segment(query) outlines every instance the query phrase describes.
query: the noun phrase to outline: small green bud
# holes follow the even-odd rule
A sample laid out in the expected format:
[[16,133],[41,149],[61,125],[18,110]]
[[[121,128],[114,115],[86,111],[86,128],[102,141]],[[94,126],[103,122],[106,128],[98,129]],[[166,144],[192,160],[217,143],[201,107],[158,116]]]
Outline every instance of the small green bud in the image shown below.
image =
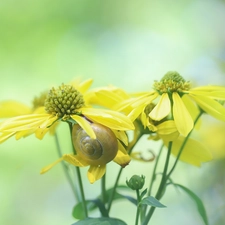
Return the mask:
[[127,180],[126,182],[128,187],[129,187],[133,190],[137,190],[141,189],[144,185],[145,181],[145,177],[143,175],[139,176],[137,175],[133,175],[128,182]]

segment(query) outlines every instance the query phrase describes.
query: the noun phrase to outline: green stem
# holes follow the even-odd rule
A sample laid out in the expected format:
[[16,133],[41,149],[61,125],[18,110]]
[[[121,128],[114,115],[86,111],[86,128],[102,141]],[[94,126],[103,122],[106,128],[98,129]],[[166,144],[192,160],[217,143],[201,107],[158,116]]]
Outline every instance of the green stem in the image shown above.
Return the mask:
[[[127,148],[128,155],[129,153],[130,155],[134,147],[143,134],[143,133],[139,131],[141,130],[137,128],[136,130],[135,128],[134,136],[132,142],[130,142]],[[119,180],[122,172],[123,168],[121,167],[117,175],[117,177],[113,188],[112,193],[109,199],[108,209],[107,209],[109,214],[112,205],[112,201],[113,202],[116,191],[116,189],[118,185]]]
[[[187,142],[193,130],[193,128],[186,137],[183,142],[180,149],[175,161],[173,166],[167,176],[167,179],[169,179],[177,164],[179,159],[180,159],[180,157]],[[203,113],[203,111],[200,111],[200,112],[196,118],[194,122],[194,127]]]
[[[164,146],[164,144],[162,144],[160,148],[158,156],[156,158],[155,164],[153,169],[151,179],[149,188],[147,194],[147,196],[150,196],[152,192],[153,185],[156,178],[156,171],[158,164],[162,151],[162,150]],[[147,208],[147,207],[145,204],[143,207],[142,205],[142,210],[141,221],[143,221],[144,220]]]
[[101,192],[102,196],[102,200],[105,205],[106,201],[106,190],[105,186],[106,182],[106,175],[104,175],[101,179],[101,188],[102,194]]
[[138,225],[140,210],[140,208],[139,203],[141,199],[140,200],[140,196],[139,189],[136,190],[137,200],[138,201],[136,215],[135,225]]
[[160,148],[159,153],[156,159],[153,171],[152,170],[152,175],[150,183],[150,185],[147,195],[150,196],[152,191],[154,180],[155,182],[156,176],[156,171],[158,164],[160,156],[161,156],[162,150],[164,146],[164,144],[162,144]]
[[[169,142],[167,154],[166,161],[164,167],[163,173],[159,187],[158,191],[157,192],[155,198],[159,200],[160,200],[163,195],[165,188],[167,180],[167,172],[169,164],[169,162],[172,146],[172,142]],[[147,225],[151,218],[156,208],[152,206],[149,211],[145,218],[145,219],[142,224],[143,225]]]
[[[73,181],[69,172],[69,169],[67,165],[64,161],[61,162],[63,169],[63,170],[68,181],[71,187],[71,188],[76,200],[79,200],[79,197],[77,192],[76,187]],[[57,152],[60,158],[61,158],[63,154],[62,153],[59,142],[58,136],[56,132],[55,131],[54,137],[55,139]]]
[[[86,219],[88,216],[88,212],[87,208],[85,195],[84,192],[83,184],[81,175],[80,170],[80,168],[79,167],[75,167],[76,169],[77,176],[78,180],[78,183],[80,191],[82,203],[84,212]],[[71,138],[72,141],[72,125],[73,124],[69,123]],[[73,153],[76,154],[76,151],[73,145],[72,144]]]

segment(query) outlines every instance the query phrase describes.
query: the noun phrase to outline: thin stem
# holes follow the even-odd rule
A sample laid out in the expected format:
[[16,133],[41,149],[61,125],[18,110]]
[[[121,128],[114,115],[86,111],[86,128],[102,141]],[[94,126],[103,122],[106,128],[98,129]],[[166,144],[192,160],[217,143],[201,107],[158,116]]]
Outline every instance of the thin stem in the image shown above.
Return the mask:
[[[84,211],[84,214],[87,219],[88,216],[88,212],[87,208],[85,195],[84,192],[83,184],[81,175],[80,170],[80,168],[79,167],[75,167],[76,169],[77,176],[78,180],[78,183],[80,191],[82,203]],[[72,138],[72,125],[73,124],[69,123],[70,132],[71,136],[71,140]],[[72,144],[73,153],[76,154],[76,151],[73,145]]]
[[[71,177],[71,174],[69,173],[69,169],[65,162],[63,161],[61,162],[63,169],[63,170],[68,181],[71,187],[71,188],[76,200],[80,199],[79,198],[76,188],[76,187]],[[54,136],[56,145],[57,152],[60,158],[61,158],[63,154],[62,153],[61,148],[59,142],[58,136],[56,132],[55,132]]]
[[[156,178],[156,171],[158,164],[162,151],[162,150],[164,146],[164,144],[162,144],[160,148],[158,156],[156,158],[155,164],[153,169],[151,179],[149,188],[147,194],[147,196],[150,196],[152,192],[153,185]],[[147,205],[143,205],[145,206],[142,206],[142,210],[141,221],[143,221],[145,217],[145,214],[147,209]]]
[[102,199],[103,203],[106,203],[106,186],[105,188],[106,180],[106,175],[104,175],[101,180],[101,188],[102,194],[101,192],[102,196]]
[[78,178],[78,182],[81,194],[82,201],[84,212],[86,219],[88,216],[88,212],[86,203],[84,191],[83,186],[82,179],[80,171],[80,168],[78,167],[76,167],[77,176]]
[[[193,128],[186,137],[183,142],[180,149],[175,161],[174,164],[171,169],[167,176],[167,179],[169,179],[177,164],[179,159],[180,159],[180,157],[187,142],[193,130]],[[203,113],[203,111],[200,111],[194,122],[194,127]]]
[[137,200],[138,201],[136,215],[135,225],[138,225],[140,210],[140,208],[139,203],[141,199],[140,200],[140,196],[139,189],[136,190]]
[[162,150],[164,146],[164,144],[162,144],[160,148],[158,156],[157,156],[153,171],[152,170],[152,175],[150,183],[150,185],[147,195],[150,196],[152,191],[154,180],[155,182],[156,176],[156,171],[158,164],[160,156],[161,156]]
[[[117,175],[117,177],[113,188],[112,193],[109,200],[108,209],[107,209],[109,214],[112,205],[112,201],[113,202],[116,191],[116,189],[118,185],[119,180],[122,172],[123,168],[121,167]],[[138,128],[135,131],[133,140],[129,144],[127,148],[128,155],[129,153],[130,155],[134,147],[143,134]]]
[[[160,200],[163,195],[167,179],[167,172],[169,164],[169,162],[172,146],[172,142],[169,142],[167,155],[166,160],[164,167],[163,173],[159,187],[159,188],[156,194],[155,198],[159,200]],[[147,225],[153,214],[156,208],[157,207],[151,207],[142,224],[143,225]]]

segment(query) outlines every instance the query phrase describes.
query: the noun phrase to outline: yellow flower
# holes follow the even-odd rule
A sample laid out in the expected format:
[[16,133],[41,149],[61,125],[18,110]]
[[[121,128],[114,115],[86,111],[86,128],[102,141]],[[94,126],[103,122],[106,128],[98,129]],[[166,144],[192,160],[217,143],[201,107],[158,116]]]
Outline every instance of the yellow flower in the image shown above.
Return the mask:
[[88,103],[88,99],[85,95],[85,93],[89,87],[92,81],[88,80],[87,82],[83,82],[79,87],[79,91],[71,85],[65,85],[63,84],[57,88],[52,88],[47,96],[45,100],[45,113],[42,106],[41,112],[24,115],[19,116],[10,118],[0,123],[0,143],[4,141],[10,137],[15,135],[16,139],[35,133],[37,138],[42,139],[44,136],[54,124],[60,121],[73,123],[78,123],[87,133],[91,138],[96,138],[95,134],[91,128],[89,121],[90,121],[104,125],[111,129],[122,130],[127,130],[134,129],[132,122],[125,116],[121,113],[109,110],[97,109],[91,108],[87,103],[86,105],[85,99]]
[[[125,100],[116,106],[118,110],[123,111],[132,106],[132,110],[129,112],[128,117],[133,121],[139,116],[144,117],[145,109],[147,107],[159,96],[159,100],[158,102],[148,115],[152,120],[156,121],[160,121],[168,116],[174,120],[178,131],[184,136],[187,136],[189,132],[193,129],[193,121],[196,116],[198,112],[198,107],[202,109],[205,112],[219,120],[225,121],[225,109],[220,102],[225,100],[225,87],[219,86],[206,86],[190,89],[190,83],[185,81],[177,72],[168,72],[161,80],[160,82],[154,82],[154,91],[142,93],[136,97]],[[142,117],[142,123],[146,126],[144,120]]]
[[104,175],[106,171],[106,164],[113,160],[115,162],[123,167],[129,164],[130,158],[128,154],[123,146],[120,141],[127,146],[128,142],[126,134],[122,131],[111,130],[104,126],[97,124],[91,124],[92,128],[96,135],[96,139],[90,138],[84,130],[78,125],[74,125],[72,135],[73,145],[77,154],[65,154],[59,159],[55,162],[47,166],[41,170],[41,174],[45,173],[51,169],[55,165],[63,160],[75,166],[80,167],[90,166],[87,175],[90,183],[93,183]]

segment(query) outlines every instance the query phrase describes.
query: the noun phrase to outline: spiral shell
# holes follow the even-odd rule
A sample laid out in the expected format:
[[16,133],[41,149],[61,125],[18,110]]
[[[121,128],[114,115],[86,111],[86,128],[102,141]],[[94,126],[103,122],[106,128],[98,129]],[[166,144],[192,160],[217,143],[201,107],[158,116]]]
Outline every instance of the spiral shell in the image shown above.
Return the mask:
[[108,128],[100,124],[92,123],[91,122],[91,126],[96,135],[96,139],[94,139],[90,138],[84,130],[77,124],[76,123],[73,127],[72,134],[72,141],[75,149],[78,155],[88,163],[91,165],[97,166],[100,165],[104,165],[114,159],[117,153],[118,149],[118,144],[117,139],[114,133]]

